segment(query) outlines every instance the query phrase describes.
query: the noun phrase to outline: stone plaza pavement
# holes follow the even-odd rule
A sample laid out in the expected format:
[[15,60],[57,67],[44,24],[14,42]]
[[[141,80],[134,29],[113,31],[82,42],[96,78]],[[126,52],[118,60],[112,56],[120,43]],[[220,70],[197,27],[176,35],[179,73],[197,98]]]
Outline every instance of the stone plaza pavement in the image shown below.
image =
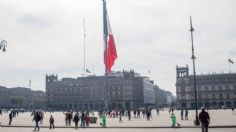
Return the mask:
[[[135,119],[132,115],[131,121],[128,121],[128,118],[125,116],[122,117],[123,121],[124,122],[120,123],[118,118],[107,118],[107,127],[170,127],[171,123],[170,118],[170,114],[166,111],[160,111],[160,113],[158,116],[155,110],[153,110],[152,113],[152,117],[150,121],[148,121],[144,118],[143,118],[141,113],[141,119]],[[232,114],[232,110],[211,110],[207,111],[209,112],[211,118],[210,127],[229,126],[233,127],[235,128],[231,128],[236,130],[236,114]],[[34,122],[32,122],[33,117],[32,116],[31,117],[29,112],[25,113],[21,113],[15,118],[13,118],[12,125],[13,126],[20,126],[22,130],[23,128],[24,127],[29,127],[34,126]],[[49,117],[51,114],[54,116],[55,122],[55,127],[67,127],[69,126],[65,126],[65,117],[63,113],[64,112],[57,112],[51,113],[47,112],[44,116],[44,122],[39,126],[48,128],[49,124]],[[195,118],[195,111],[193,110],[189,110],[189,119],[187,120],[181,120],[180,117],[180,111],[174,111],[177,119],[177,121],[180,125],[181,123],[181,127],[194,127],[193,122]],[[3,114],[0,118],[3,127],[0,128],[0,131],[5,129],[7,130],[3,132],[5,132],[9,129],[18,129],[16,128],[7,128],[9,119],[8,117],[8,113],[3,113]],[[90,127],[101,127],[100,124],[100,120],[98,117],[98,120],[96,124],[90,124],[89,128]],[[71,126],[68,127],[72,127],[74,126],[73,121]],[[67,128],[65,129],[69,129],[73,130],[73,128]],[[192,128],[194,130],[199,128]],[[95,112],[95,116],[99,116],[96,114]],[[183,129],[188,129],[186,128],[180,128]],[[29,128],[24,128],[27,129]]]

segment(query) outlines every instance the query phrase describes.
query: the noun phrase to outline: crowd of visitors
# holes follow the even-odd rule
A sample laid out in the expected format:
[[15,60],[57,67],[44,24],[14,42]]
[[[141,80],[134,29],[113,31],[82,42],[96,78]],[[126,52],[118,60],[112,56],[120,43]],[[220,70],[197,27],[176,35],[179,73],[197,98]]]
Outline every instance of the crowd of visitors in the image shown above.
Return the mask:
[[[106,127],[106,122],[107,118],[117,118],[118,122],[119,123],[123,123],[123,118],[126,117],[128,121],[137,120],[141,118],[145,119],[149,122],[151,120],[153,115],[152,115],[154,108],[141,108],[137,109],[131,110],[129,108],[128,110],[122,109],[117,109],[102,111],[98,111],[98,117],[95,117],[94,116],[94,111],[74,111],[72,110],[68,111],[64,111],[63,114],[65,118],[65,126],[74,126],[75,128],[82,127],[89,127],[90,123],[96,123],[97,119],[98,118],[100,118],[100,124],[102,127]],[[39,131],[40,127],[43,123],[44,119],[44,113],[47,111],[39,110],[33,110],[31,114],[32,118],[32,122],[35,122],[34,131]],[[201,124],[202,132],[206,132],[208,131],[208,127],[210,123],[210,117],[207,111],[202,106],[200,114],[199,115],[199,120]],[[171,127],[179,127],[181,126],[176,117],[174,108],[169,108],[168,112],[169,112],[170,117],[170,121]],[[19,111],[17,110],[12,109],[4,112],[9,114],[8,115],[9,117],[9,121],[8,126],[12,125],[13,120],[19,115]],[[188,109],[185,108],[180,110],[180,120],[188,120]],[[54,129],[55,127],[56,120],[54,118],[52,113],[50,112],[51,113],[48,119],[49,119],[49,129]],[[156,117],[160,115],[160,110],[159,108],[155,108],[156,113]],[[4,111],[0,110],[0,126],[2,125],[1,123],[3,112]],[[232,114],[235,114],[234,109],[233,107],[232,110]]]

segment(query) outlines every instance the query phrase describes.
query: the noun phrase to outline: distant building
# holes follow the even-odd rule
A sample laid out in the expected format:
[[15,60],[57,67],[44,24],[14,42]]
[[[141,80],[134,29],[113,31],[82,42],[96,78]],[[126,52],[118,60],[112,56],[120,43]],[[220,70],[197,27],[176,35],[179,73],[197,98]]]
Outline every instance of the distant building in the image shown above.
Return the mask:
[[154,87],[155,93],[155,98],[156,106],[161,107],[168,107],[172,106],[172,105],[174,102],[174,97],[171,92],[167,91],[164,90],[159,88],[159,86],[155,85],[155,89]]
[[13,88],[8,88],[1,86],[0,87],[0,108],[30,108],[41,107],[45,106],[45,92],[41,91],[33,91],[28,88],[19,87]]
[[[106,91],[106,80],[105,76],[92,76],[73,78],[63,78],[59,80],[57,75],[46,75],[46,90],[47,104],[49,108],[60,109],[102,109],[106,106],[104,102],[106,97],[107,103],[109,108],[120,108],[131,109],[136,108],[153,105],[155,104],[155,99],[154,86],[153,81],[146,77],[143,77],[133,71],[128,72],[124,71],[122,72],[116,72],[109,74],[108,79],[108,88]],[[108,97],[103,94],[105,89]]]
[[[214,73],[212,74],[200,75],[196,75],[196,80],[197,88],[196,86],[197,91],[198,107],[202,107],[203,106],[207,108],[222,108],[223,106],[228,107],[236,107],[236,74],[234,73]],[[189,70],[188,66],[184,67],[178,67],[177,65],[176,70],[177,74],[176,79],[177,77],[176,85],[176,89],[178,108],[187,108],[194,109],[195,107],[195,101],[194,86],[193,75],[189,75]]]

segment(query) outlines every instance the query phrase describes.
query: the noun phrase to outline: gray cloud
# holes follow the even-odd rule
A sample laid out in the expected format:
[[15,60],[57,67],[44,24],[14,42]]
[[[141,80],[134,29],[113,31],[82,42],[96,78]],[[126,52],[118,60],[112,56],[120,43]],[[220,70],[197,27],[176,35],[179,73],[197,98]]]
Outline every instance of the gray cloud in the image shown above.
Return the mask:
[[31,26],[31,28],[49,28],[51,26],[50,22],[43,18],[38,16],[35,16],[31,14],[26,14],[28,15],[23,15],[20,19],[19,17],[19,22],[27,26]]

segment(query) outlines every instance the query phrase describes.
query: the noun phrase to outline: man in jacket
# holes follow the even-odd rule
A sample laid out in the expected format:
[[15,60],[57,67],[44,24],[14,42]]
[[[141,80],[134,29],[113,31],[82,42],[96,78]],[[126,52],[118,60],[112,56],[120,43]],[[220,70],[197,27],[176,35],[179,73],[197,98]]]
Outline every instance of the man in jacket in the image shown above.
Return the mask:
[[75,127],[77,128],[78,127],[79,117],[77,112],[74,116],[73,120],[75,123]]
[[35,120],[35,128],[34,130],[35,132],[37,127],[39,132],[40,129],[39,126],[39,122],[41,119],[40,115],[38,111],[37,110],[33,119],[34,122]]
[[11,125],[12,120],[13,116],[13,112],[11,111],[9,115],[9,125]]
[[201,108],[202,110],[199,115],[199,119],[201,123],[202,131],[203,132],[208,132],[208,127],[210,122],[210,118],[208,112],[206,112],[204,107]]
[[50,125],[50,129],[53,128],[54,130],[54,118],[51,114],[49,121]]

